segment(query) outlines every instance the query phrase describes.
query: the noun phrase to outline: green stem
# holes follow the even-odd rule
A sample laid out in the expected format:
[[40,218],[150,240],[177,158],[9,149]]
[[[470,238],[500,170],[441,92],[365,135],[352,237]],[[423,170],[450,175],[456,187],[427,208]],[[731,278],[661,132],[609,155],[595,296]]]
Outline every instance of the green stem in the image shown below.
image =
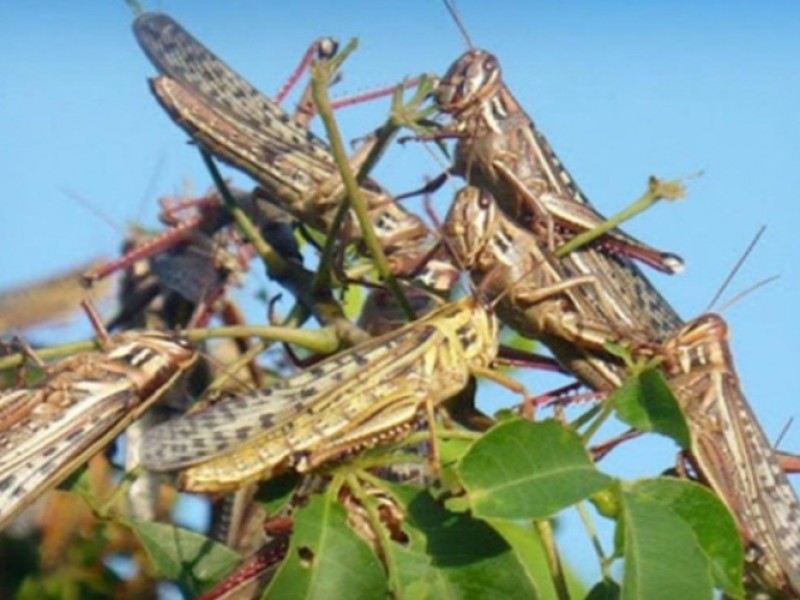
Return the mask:
[[[35,350],[36,355],[44,361],[65,357],[80,352],[84,352],[92,350],[100,349],[100,344],[96,339],[69,343]],[[20,353],[5,356],[0,358],[0,370],[4,370],[17,367],[23,364],[26,358],[24,354]]]
[[330,228],[330,233],[326,238],[320,258],[319,266],[312,281],[311,288],[313,294],[324,289],[330,289],[332,286],[332,265],[337,244],[338,237],[335,232],[340,232],[349,211],[349,204],[346,202],[341,202],[338,208]]
[[415,92],[408,104],[403,102],[403,93],[406,87],[405,85],[399,85],[393,94],[389,119],[373,133],[372,138],[369,142],[371,146],[358,171],[356,178],[358,182],[362,182],[373,168],[384,152],[394,135],[403,127],[414,128],[417,123],[424,118],[436,112],[436,108],[432,107],[424,111],[419,111],[419,106],[426,100],[433,88],[433,83],[430,77],[424,75],[419,77]]
[[[298,345],[317,353],[330,354],[338,350],[340,344],[339,338],[333,328],[327,328],[315,330],[302,330],[291,327],[246,325],[209,328],[197,328],[184,331],[179,334],[190,340],[197,341],[220,337],[227,338],[239,338],[256,337],[267,340],[287,342]],[[96,340],[86,340],[36,350],[37,356],[43,360],[49,360],[66,357],[77,353],[100,349],[100,343]],[[0,370],[10,369],[22,365],[26,357],[21,352],[0,358]]]
[[581,247],[591,242],[647,209],[661,199],[676,200],[683,197],[685,193],[683,185],[678,181],[668,181],[664,182],[652,176],[648,183],[648,189],[641,197],[632,204],[611,217],[601,224],[576,236],[556,250],[556,256],[562,258]]
[[578,502],[576,508],[581,520],[589,536],[596,553],[600,561],[601,572],[604,579],[608,580],[612,579],[609,570],[609,562],[601,545],[593,522],[584,502]]
[[[357,217],[365,245],[376,264],[379,275],[396,299],[401,308],[410,320],[415,319],[415,314],[401,287],[390,271],[389,264],[373,228],[368,211],[355,176],[350,166],[340,132],[334,119],[328,95],[331,73],[335,72],[337,65],[358,46],[356,40],[352,40],[340,55],[333,60],[312,65],[312,89],[314,101],[327,132],[335,162],[341,173],[347,197],[342,202],[349,202]],[[332,231],[329,235],[335,235]]]
[[225,389],[228,382],[235,379],[237,374],[270,345],[259,341],[253,345],[247,351],[239,356],[234,362],[225,365],[224,370],[209,384],[204,393],[205,397],[213,392]]
[[[348,345],[355,345],[369,339],[366,334],[347,320],[342,309],[328,293],[320,293],[330,288],[314,288],[316,277],[305,268],[292,266],[266,242],[258,229],[238,204],[228,189],[213,160],[209,154],[201,149],[201,155],[230,214],[248,241],[265,262],[269,275],[291,291],[323,324],[332,328],[342,342]],[[293,311],[301,322],[305,320],[302,311]]]
[[126,473],[108,498],[99,506],[93,507],[93,511],[101,518],[108,519],[114,508],[121,500],[125,498],[130,488],[135,480],[142,475],[143,469],[140,464],[135,467]]
[[267,340],[280,341],[298,345],[317,353],[330,354],[336,351],[339,347],[339,338],[331,329],[304,330],[291,327],[273,326],[262,326],[246,325],[244,326],[230,326],[210,328],[198,328],[187,330],[182,335],[193,341],[199,341],[211,338],[224,337],[236,338],[257,337]]
[[570,597],[561,561],[556,547],[551,524],[549,520],[535,520],[534,525],[542,543],[551,573],[553,583],[556,591],[557,597],[561,600],[569,600]]
[[[436,427],[435,431],[437,438],[452,439],[457,439],[470,441],[474,441],[480,438],[482,434],[477,432],[459,429]],[[402,440],[397,442],[398,446],[413,446],[421,443],[430,441],[430,432],[426,430],[413,433]]]
[[362,471],[362,475],[368,473],[367,469],[384,468],[388,468],[398,465],[407,465],[411,464],[418,465],[429,465],[428,458],[419,455],[405,454],[393,454],[392,451],[396,449],[396,446],[387,446],[381,449],[386,451],[373,456],[369,455],[359,457],[353,461]]
[[258,229],[238,204],[225,183],[211,156],[206,151],[201,149],[200,152],[204,162],[211,175],[216,187],[222,198],[229,213],[247,240],[253,247],[266,264],[271,275],[280,276],[287,272],[287,261],[266,242]]
[[602,405],[602,409],[598,415],[589,425],[586,430],[581,436],[581,438],[584,444],[588,444],[591,439],[597,431],[611,414],[613,411],[613,407],[611,402],[606,401]]

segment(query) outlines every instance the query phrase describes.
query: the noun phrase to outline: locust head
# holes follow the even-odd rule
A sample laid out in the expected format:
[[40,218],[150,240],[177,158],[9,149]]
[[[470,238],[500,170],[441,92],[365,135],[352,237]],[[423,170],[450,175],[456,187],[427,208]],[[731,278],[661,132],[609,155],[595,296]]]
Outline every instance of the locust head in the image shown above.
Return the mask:
[[497,206],[488,192],[476,187],[465,187],[457,192],[443,226],[443,235],[449,249],[459,266],[469,270],[477,264],[484,249],[491,239],[494,232],[494,225],[497,220]]
[[170,361],[179,366],[184,367],[194,362],[198,357],[198,352],[194,345],[189,340],[174,333],[166,332],[151,331],[141,334],[136,343],[141,346],[150,350],[155,353],[168,358]]
[[463,54],[450,68],[440,82],[435,95],[435,101],[443,111],[453,114],[461,113],[470,108],[481,105],[495,93],[502,84],[500,64],[495,56],[483,50],[472,49]]
[[199,353],[192,343],[184,338],[172,333],[149,331],[141,333],[123,333],[111,339],[115,346],[108,356],[120,366],[134,382],[141,396],[147,396],[166,386],[175,377],[189,368],[199,358]]

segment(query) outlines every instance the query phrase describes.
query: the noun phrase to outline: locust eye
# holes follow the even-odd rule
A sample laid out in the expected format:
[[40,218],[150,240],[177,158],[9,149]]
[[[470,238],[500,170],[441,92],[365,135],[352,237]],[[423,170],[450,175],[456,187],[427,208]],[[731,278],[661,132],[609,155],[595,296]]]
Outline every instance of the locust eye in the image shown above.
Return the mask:
[[498,69],[499,65],[497,60],[494,56],[488,55],[484,61],[483,65],[485,72],[491,73]]
[[478,206],[482,209],[487,209],[491,206],[491,201],[490,197],[486,194],[480,194],[478,200]]

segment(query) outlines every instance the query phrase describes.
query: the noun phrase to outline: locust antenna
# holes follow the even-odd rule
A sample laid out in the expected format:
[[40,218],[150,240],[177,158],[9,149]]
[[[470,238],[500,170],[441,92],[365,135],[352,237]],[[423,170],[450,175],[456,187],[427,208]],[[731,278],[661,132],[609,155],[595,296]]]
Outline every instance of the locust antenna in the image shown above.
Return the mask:
[[126,234],[126,229],[124,225],[117,221],[112,217],[97,204],[85,197],[73,191],[62,187],[60,191],[71,200],[78,204],[118,233]]
[[474,50],[475,48],[470,36],[459,15],[455,7],[455,0],[443,0],[446,8],[453,19],[465,40],[467,45],[470,50]]
[[[217,402],[227,394],[225,385],[231,382],[237,384],[244,389],[246,393],[255,393],[264,385],[259,383],[252,368],[256,356],[266,348],[262,342],[258,342],[246,352],[240,352],[238,357],[231,363],[222,360],[210,352],[199,352],[200,356],[204,358],[215,367],[219,369],[219,373],[209,385],[204,397],[213,399],[208,405],[202,404],[204,408]],[[226,341],[233,341],[232,337]],[[247,374],[243,373],[246,369]]]
[[773,446],[774,450],[778,448],[782,442],[786,434],[787,434],[793,423],[794,419],[795,418],[791,417],[784,426],[778,436]]
[[[78,204],[89,212],[95,217],[106,224],[113,230],[119,233],[124,237],[128,236],[129,232],[129,228],[115,219],[97,203],[82,195],[66,187],[61,187],[59,191]],[[152,196],[157,181],[161,178],[166,160],[163,154],[154,167],[149,178],[145,192],[140,201],[137,210],[136,220],[140,221],[143,213],[146,207],[147,200]]]
[[780,275],[774,275],[764,279],[750,286],[743,291],[738,293],[719,308],[715,308],[715,305],[741,268],[756,246],[767,227],[762,225],[747,248],[730,273],[704,312],[708,312],[713,309],[715,312],[722,313],[744,297],[754,291],[780,278]]
[[166,155],[162,152],[152,170],[143,194],[136,211],[135,218],[136,222],[141,222],[149,201],[155,194],[155,189],[157,184],[162,177],[167,163]]
[[739,293],[715,311],[721,313],[722,313],[744,297],[750,293],[762,287],[779,279],[781,275],[774,275],[772,276],[760,281]]
[[[709,304],[703,312],[709,312],[719,299],[728,287],[734,278],[756,246],[766,229],[766,225],[762,225],[745,251],[739,259]],[[775,276],[752,287],[749,291],[775,279]],[[726,307],[731,305],[733,301],[726,303]],[[736,300],[744,294],[740,294],[735,297]]]

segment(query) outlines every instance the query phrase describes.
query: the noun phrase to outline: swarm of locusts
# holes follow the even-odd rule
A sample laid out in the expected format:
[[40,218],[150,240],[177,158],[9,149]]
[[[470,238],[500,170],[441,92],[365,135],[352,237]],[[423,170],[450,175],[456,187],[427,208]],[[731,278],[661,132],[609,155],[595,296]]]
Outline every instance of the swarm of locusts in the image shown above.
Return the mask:
[[[742,391],[730,352],[728,325],[715,313],[684,321],[645,275],[646,268],[676,274],[683,260],[624,233],[618,225],[643,207],[684,195],[681,183],[651,178],[640,201],[611,220],[596,211],[504,82],[497,57],[472,46],[439,77],[421,76],[393,90],[390,117],[347,156],[327,91],[355,44],[342,48],[330,37],[315,41],[275,100],[258,91],[168,15],[144,12],[133,23],[135,38],[158,73],[148,83],[157,102],[199,149],[216,187],[202,198],[163,201],[163,233],[131,235],[120,258],[27,290],[25,317],[19,315],[20,292],[0,297],[0,322],[10,330],[50,316],[49,299],[59,298],[59,313],[82,302],[97,331],[96,341],[39,351],[17,343],[2,360],[6,376],[0,402],[0,564],[9,565],[19,540],[36,540],[40,560],[24,583],[2,573],[0,594],[38,595],[71,584],[74,593],[155,595],[157,583],[172,579],[189,598],[291,597],[582,597],[586,592],[565,574],[551,521],[562,511],[576,507],[593,539],[602,578],[591,593],[611,597],[800,597],[800,503],[785,474],[789,459],[774,451]],[[441,221],[413,213],[368,174],[400,132],[408,142],[449,148],[450,165],[444,177],[463,183]],[[667,435],[677,443],[675,464],[658,466],[649,479],[626,481],[602,471],[604,455],[641,434]],[[284,314],[265,300],[261,320],[248,322],[229,291],[260,264],[293,302]],[[174,524],[168,512],[181,491],[201,494],[211,506],[211,521],[201,535]],[[90,289],[119,271],[119,311],[103,324],[77,282]],[[559,370],[573,382],[563,390],[534,393],[518,381],[519,369]],[[508,388],[515,403],[494,416],[477,408],[486,379]],[[231,188],[218,172],[217,160],[245,173],[257,184],[251,192]],[[133,577],[117,578],[103,561],[122,553],[141,567]],[[304,70],[312,74],[293,115],[279,107]],[[606,548],[593,534],[595,516],[615,522],[613,547]],[[603,425],[615,417],[629,429],[612,437]],[[523,338],[540,342],[547,356],[531,354]],[[308,127],[318,114],[327,135],[318,137]]]

